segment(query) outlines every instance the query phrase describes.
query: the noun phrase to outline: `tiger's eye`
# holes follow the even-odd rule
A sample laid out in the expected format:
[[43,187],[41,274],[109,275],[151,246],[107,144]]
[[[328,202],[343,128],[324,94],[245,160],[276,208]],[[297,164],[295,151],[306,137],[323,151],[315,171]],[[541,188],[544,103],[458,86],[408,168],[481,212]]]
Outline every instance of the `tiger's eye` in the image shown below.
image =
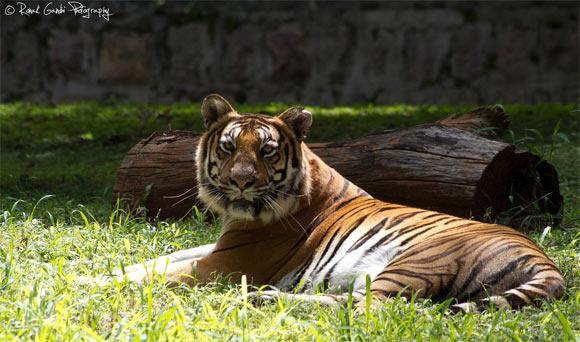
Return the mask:
[[226,141],[220,142],[220,147],[224,152],[229,153],[234,152],[232,151],[236,148],[235,147],[232,142],[228,140],[229,141]]
[[264,156],[268,158],[273,156],[276,154],[277,148],[278,147],[269,144],[262,147],[261,151]]

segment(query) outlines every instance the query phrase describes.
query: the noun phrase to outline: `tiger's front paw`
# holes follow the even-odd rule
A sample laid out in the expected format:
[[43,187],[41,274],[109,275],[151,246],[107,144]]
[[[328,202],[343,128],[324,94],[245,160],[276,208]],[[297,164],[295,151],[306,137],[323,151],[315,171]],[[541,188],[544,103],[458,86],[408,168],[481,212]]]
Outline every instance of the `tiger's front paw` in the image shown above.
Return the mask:
[[117,279],[121,281],[123,280],[117,276],[113,276],[99,275],[95,276],[85,275],[83,276],[79,276],[76,280],[76,284],[83,285],[87,285],[103,287],[114,283],[114,279]]
[[139,268],[134,266],[132,269],[126,269],[124,273],[121,269],[116,269],[109,275],[103,275],[91,276],[89,275],[81,276],[76,280],[78,284],[83,285],[89,285],[102,287],[111,285],[117,283],[121,283],[125,281],[133,282],[139,284],[144,283],[148,275],[144,267]]
[[266,291],[261,291],[249,292],[246,297],[240,295],[238,298],[239,301],[242,301],[246,300],[255,306],[259,306],[266,303],[270,303],[274,302],[280,298],[280,292],[276,290],[264,290]]

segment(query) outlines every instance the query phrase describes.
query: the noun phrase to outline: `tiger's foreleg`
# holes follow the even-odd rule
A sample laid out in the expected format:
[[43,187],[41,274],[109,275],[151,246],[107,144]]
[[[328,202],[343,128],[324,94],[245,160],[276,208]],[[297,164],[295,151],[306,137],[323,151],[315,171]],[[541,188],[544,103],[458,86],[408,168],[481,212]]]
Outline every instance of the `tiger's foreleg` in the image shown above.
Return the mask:
[[359,291],[355,291],[350,294],[347,293],[338,295],[332,294],[310,294],[281,292],[277,290],[265,290],[248,293],[248,298],[252,301],[258,303],[267,301],[282,300],[294,303],[295,302],[301,302],[314,303],[327,306],[338,305],[346,305],[351,297],[354,304],[362,300],[364,301],[365,296],[364,292]]
[[125,273],[137,272],[143,269],[143,267],[150,268],[155,267],[153,266],[159,267],[159,265],[165,265],[169,262],[170,263],[175,263],[181,261],[192,259],[200,259],[210,254],[214,248],[216,244],[208,244],[185,250],[178,251],[158,258],[149,260],[142,264],[136,264],[128,266],[124,268]]
[[128,266],[121,269],[114,269],[110,275],[101,275],[96,278],[84,277],[80,278],[81,283],[95,284],[103,286],[112,283],[114,279],[120,282],[126,278],[130,281],[141,284],[151,280],[154,275],[165,275],[165,281],[168,286],[175,286],[183,283],[188,285],[192,285],[194,280],[193,276],[197,261],[202,258],[210,254],[216,244],[209,244],[189,249],[180,251],[141,263]]
[[[316,304],[324,306],[344,306],[348,305],[349,301],[352,301],[352,305],[355,315],[360,315],[366,313],[367,307],[372,311],[376,311],[382,304],[391,300],[395,300],[395,297],[384,298],[374,296],[371,291],[370,297],[370,301],[367,301],[367,295],[364,290],[357,290],[350,293],[344,293],[339,295],[333,294],[298,294],[276,291],[278,290],[268,290],[264,291],[252,292],[248,294],[249,299],[256,304],[278,300],[282,300],[293,303],[298,302],[303,302]],[[405,302],[407,298],[401,297]]]

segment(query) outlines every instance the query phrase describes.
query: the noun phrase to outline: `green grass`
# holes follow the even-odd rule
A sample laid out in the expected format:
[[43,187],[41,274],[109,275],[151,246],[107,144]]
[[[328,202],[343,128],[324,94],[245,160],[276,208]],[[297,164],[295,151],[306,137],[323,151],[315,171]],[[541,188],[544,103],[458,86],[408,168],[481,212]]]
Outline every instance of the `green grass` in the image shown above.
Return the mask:
[[[254,307],[238,299],[242,292],[241,285],[222,283],[204,287],[167,289],[158,281],[150,285],[120,284],[104,288],[80,285],[76,280],[79,275],[103,273],[122,264],[127,265],[177,250],[210,242],[218,236],[220,222],[208,214],[177,221],[148,222],[110,207],[110,191],[116,169],[127,150],[140,139],[154,131],[168,128],[197,130],[201,128],[198,104],[158,105],[131,104],[127,105],[85,103],[51,106],[18,103],[0,105],[1,143],[0,188],[0,339],[30,339],[45,340],[100,339],[273,340],[507,340],[580,340],[580,143],[578,113],[573,105],[505,105],[512,121],[513,135],[507,134],[504,139],[543,155],[558,168],[565,205],[562,224],[532,234],[564,272],[568,289],[563,299],[520,311],[490,311],[482,314],[453,315],[444,309],[449,304],[419,300],[406,304],[397,298],[367,315],[355,316],[348,307],[326,308],[311,304],[278,302]],[[471,107],[400,106],[310,108],[315,114],[310,141],[341,140],[380,130],[428,122]],[[285,107],[279,104],[244,106],[242,111],[278,112]]]

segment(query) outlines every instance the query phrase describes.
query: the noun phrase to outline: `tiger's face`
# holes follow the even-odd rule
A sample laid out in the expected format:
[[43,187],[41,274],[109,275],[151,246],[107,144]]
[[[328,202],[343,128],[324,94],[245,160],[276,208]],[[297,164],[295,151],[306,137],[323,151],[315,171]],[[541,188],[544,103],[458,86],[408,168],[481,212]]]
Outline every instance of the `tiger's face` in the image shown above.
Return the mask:
[[202,114],[207,131],[201,137],[196,156],[199,197],[209,208],[230,219],[247,220],[260,220],[266,223],[284,216],[296,210],[300,198],[309,194],[308,165],[303,160],[301,144],[311,124],[311,113],[301,108],[291,108],[276,117],[257,114],[238,114],[229,103],[219,95],[210,95],[204,99],[202,106]]

